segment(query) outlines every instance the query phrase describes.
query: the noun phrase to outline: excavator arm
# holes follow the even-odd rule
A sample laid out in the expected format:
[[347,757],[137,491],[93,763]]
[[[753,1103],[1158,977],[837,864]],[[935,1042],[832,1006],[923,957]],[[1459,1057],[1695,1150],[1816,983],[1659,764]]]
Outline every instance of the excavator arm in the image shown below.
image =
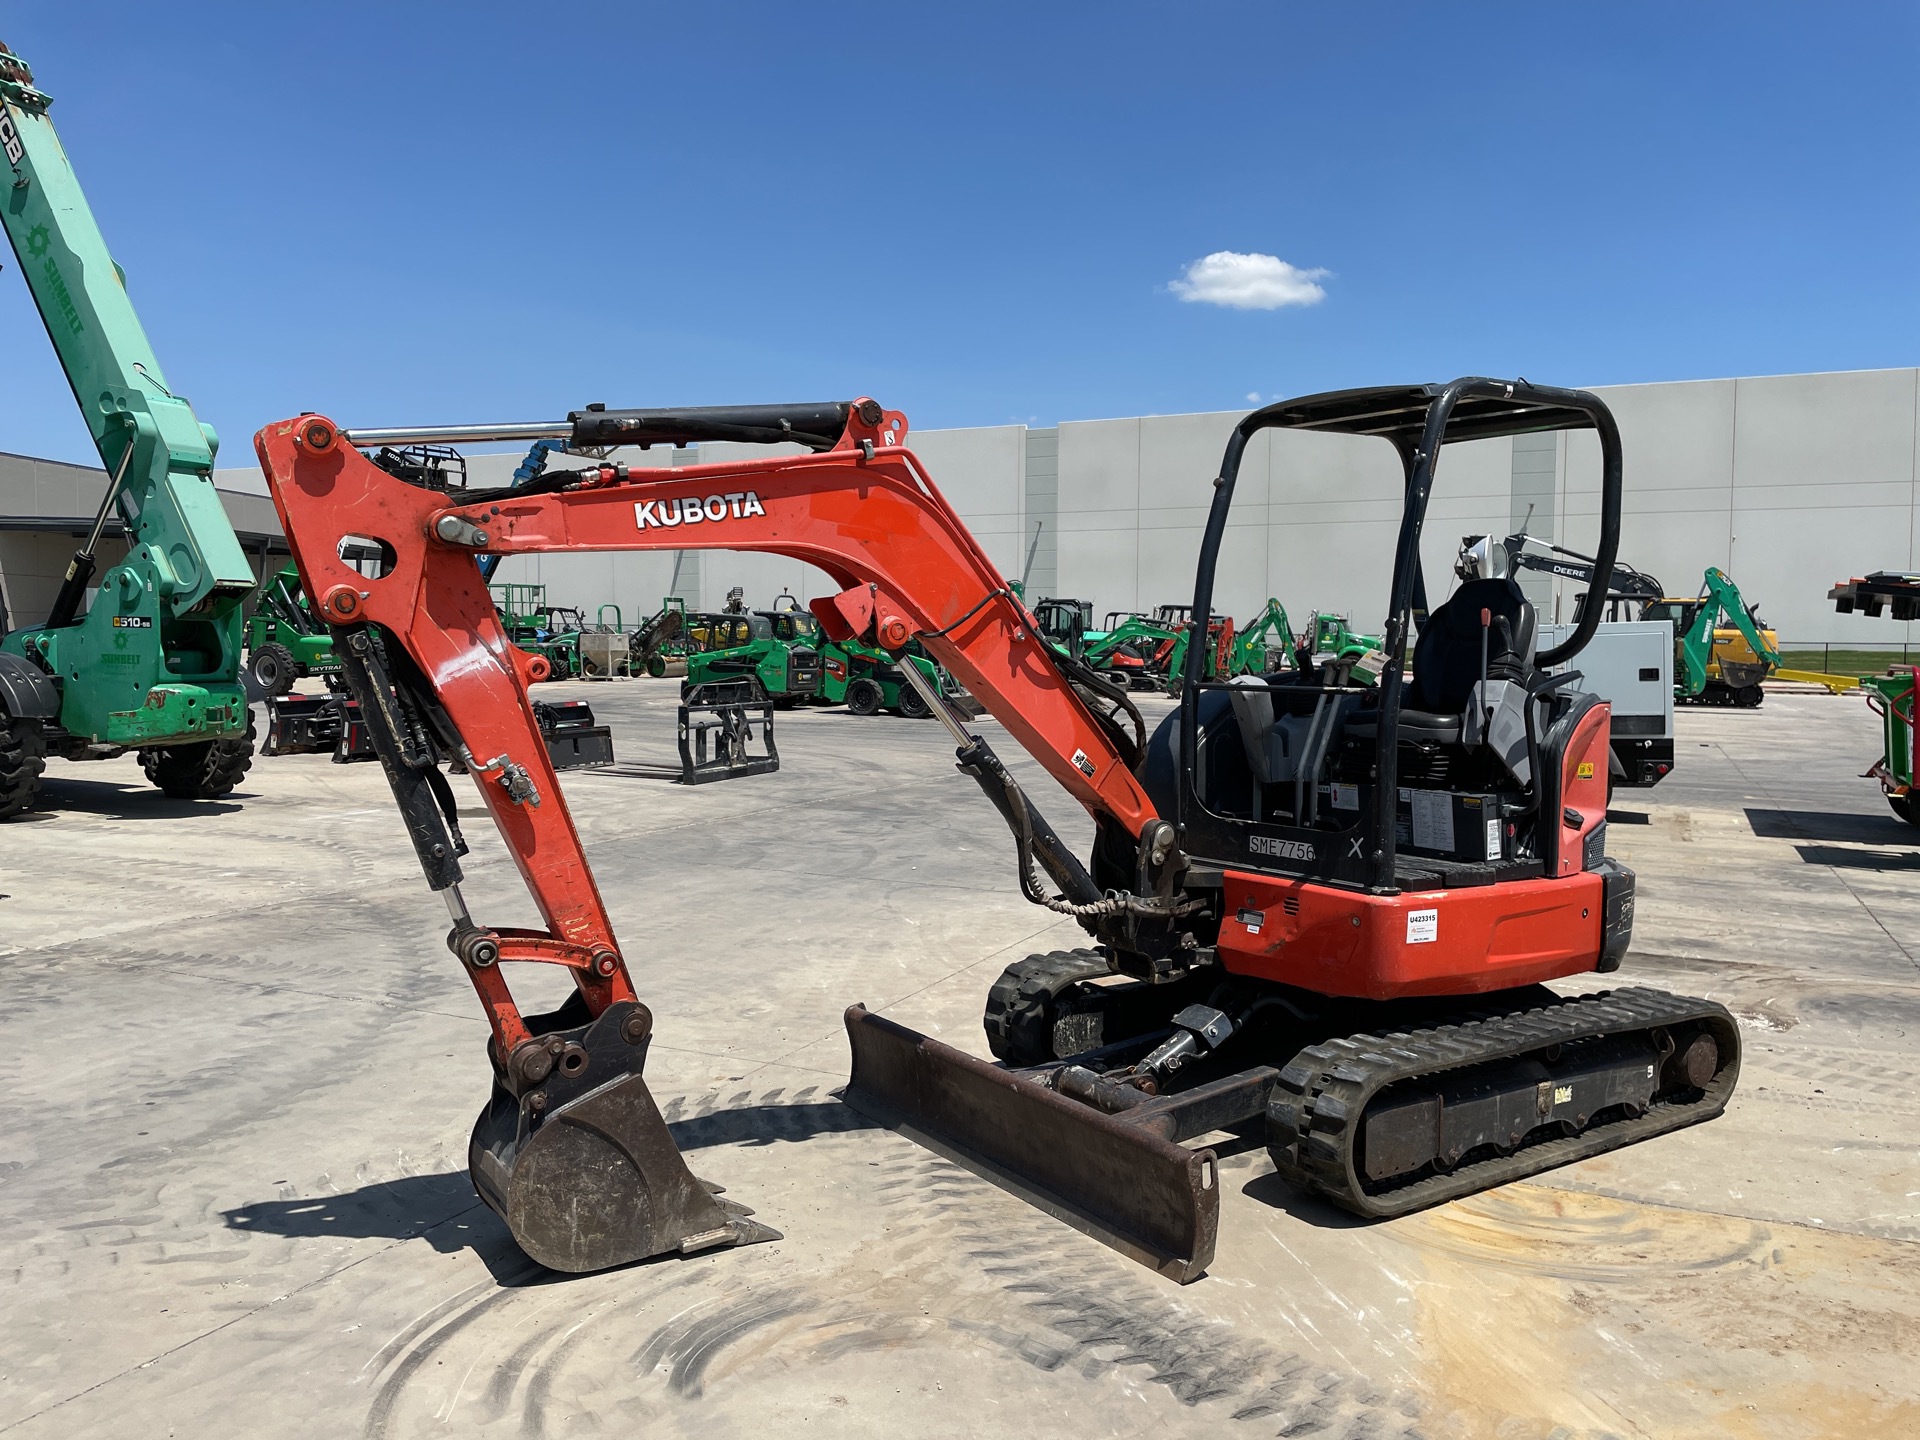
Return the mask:
[[[1131,892],[1100,887],[1039,815],[986,744],[927,693],[957,739],[958,757],[1014,829],[1028,898],[1131,936],[1172,919],[1183,856],[1136,777],[1120,731],[1083,700],[1023,605],[906,448],[907,419],[866,399],[846,405],[669,412],[579,411],[562,430],[574,448],[707,440],[802,440],[813,453],[659,471],[608,463],[546,473],[498,492],[434,492],[387,473],[354,448],[377,440],[312,414],[266,427],[255,443],[308,596],[335,631],[347,674],[432,889],[444,895],[454,922],[448,945],[464,965],[490,1019],[496,1088],[469,1152],[476,1186],[533,1256],[558,1269],[587,1270],[668,1251],[767,1238],[688,1175],[639,1076],[652,1019],[639,999],[547,754],[525,687],[546,676],[546,661],[514,647],[500,624],[475,555],[706,548],[773,552],[820,566],[842,589],[811,606],[831,639],[857,638],[898,655],[917,638],[1110,833],[1133,840]],[[540,931],[489,926],[473,918],[460,891],[462,841],[439,760],[456,758],[473,778],[546,924]],[[501,970],[508,961],[563,965],[578,993],[550,1016],[523,1015]],[[1064,894],[1040,895],[1030,867],[1037,860]],[[581,1204],[581,1175],[599,1175],[591,1203]]]
[[1241,632],[1234,642],[1232,674],[1259,674],[1265,669],[1267,651],[1278,650],[1291,657],[1298,647],[1286,610],[1278,599],[1270,597],[1263,612]]
[[[1732,625],[1746,640],[1756,655],[1766,662],[1770,669],[1780,669],[1783,662],[1775,646],[1767,640],[1763,631],[1756,625],[1740,591],[1734,581],[1721,570],[1710,566],[1704,576],[1703,595],[1709,597]],[[1707,641],[1711,643],[1711,632],[1718,624],[1710,624],[1707,633]]]

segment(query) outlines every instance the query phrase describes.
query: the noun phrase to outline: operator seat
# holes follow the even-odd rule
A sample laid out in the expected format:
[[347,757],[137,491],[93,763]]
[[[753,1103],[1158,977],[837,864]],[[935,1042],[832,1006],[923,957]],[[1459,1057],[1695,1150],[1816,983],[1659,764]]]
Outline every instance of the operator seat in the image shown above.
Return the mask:
[[1485,628],[1487,674],[1492,678],[1522,679],[1533,670],[1537,626],[1534,608],[1511,578],[1470,580],[1430,614],[1417,639],[1412,662],[1413,674],[1398,721],[1402,738],[1459,743],[1462,714],[1482,673],[1482,611],[1489,612],[1490,624]]

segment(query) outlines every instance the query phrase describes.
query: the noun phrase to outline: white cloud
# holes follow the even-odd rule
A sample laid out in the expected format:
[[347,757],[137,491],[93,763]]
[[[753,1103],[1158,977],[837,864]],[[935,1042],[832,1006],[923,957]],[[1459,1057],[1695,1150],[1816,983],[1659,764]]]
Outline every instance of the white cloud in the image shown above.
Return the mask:
[[1255,405],[1260,404],[1261,400],[1260,392],[1256,391],[1249,391],[1245,397],[1248,402]]
[[1230,308],[1267,310],[1316,304],[1326,296],[1319,282],[1331,273],[1323,268],[1301,269],[1271,254],[1218,251],[1189,264],[1183,277],[1170,283],[1171,291],[1185,301],[1217,305]]

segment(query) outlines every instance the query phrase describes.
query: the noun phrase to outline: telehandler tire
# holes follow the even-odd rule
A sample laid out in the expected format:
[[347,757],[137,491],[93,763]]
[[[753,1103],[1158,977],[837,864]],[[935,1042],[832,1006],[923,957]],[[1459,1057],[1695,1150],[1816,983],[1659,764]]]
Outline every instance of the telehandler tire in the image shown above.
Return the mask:
[[217,799],[229,794],[251,767],[256,731],[251,709],[245,739],[230,739],[143,749],[139,754],[146,777],[171,798],[193,800]]
[[38,797],[44,766],[45,746],[40,724],[34,720],[13,720],[0,708],[0,820],[10,819],[30,809]]
[[277,698],[291,692],[298,674],[297,661],[289,648],[276,642],[268,642],[254,650],[248,659],[248,667],[253,679],[266,697]]

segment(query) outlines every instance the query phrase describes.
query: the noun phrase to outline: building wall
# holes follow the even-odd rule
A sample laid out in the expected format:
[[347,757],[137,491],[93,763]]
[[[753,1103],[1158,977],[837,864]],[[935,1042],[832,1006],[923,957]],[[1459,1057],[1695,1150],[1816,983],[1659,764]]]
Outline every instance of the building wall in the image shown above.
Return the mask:
[[[107,476],[101,468],[0,452],[0,631],[43,622],[55,599],[73,554],[82,544],[106,490]],[[228,488],[222,471],[218,492],[230,520],[257,566],[260,554],[275,545],[280,526],[258,471],[238,473],[244,483],[237,490]],[[96,550],[96,577],[121,562],[128,551],[115,518]]]
[[[43,622],[53,607],[80,539],[67,534],[0,531],[0,631]],[[101,575],[125,559],[127,548],[123,540],[105,537],[99,544],[96,575]],[[89,603],[94,592],[88,591]]]
[[[1920,368],[1602,388],[1621,425],[1626,461],[1621,557],[1682,594],[1696,593],[1707,565],[1725,568],[1786,641],[1902,645],[1909,626],[1834,613],[1825,593],[1834,580],[1876,569],[1912,569],[1920,541]],[[1017,577],[1034,551],[1030,593],[1091,599],[1097,614],[1191,601],[1195,556],[1228,433],[1244,411],[1067,422],[1045,430],[1013,426],[912,432],[909,444],[1004,574]],[[1245,619],[1275,595],[1298,617],[1318,608],[1346,613],[1364,630],[1380,626],[1401,508],[1398,461],[1382,441],[1267,431],[1247,447],[1216,585],[1217,606]],[[1444,455],[1421,544],[1432,603],[1445,598],[1462,535],[1511,532],[1529,517],[1533,535],[1591,554],[1598,535],[1598,444],[1588,432],[1452,446]],[[613,600],[629,624],[677,588],[695,607],[717,608],[736,584],[753,606],[768,606],[783,589],[807,600],[832,588],[824,573],[797,561],[714,550],[696,556],[669,553],[512,558],[498,578],[546,582],[554,602],[594,608]],[[625,452],[628,464],[680,464],[770,453],[764,448],[710,445],[691,452]],[[1569,616],[1577,586],[1532,576],[1525,583],[1547,618]],[[518,456],[472,456],[476,481],[503,482]],[[264,491],[257,472],[220,471],[222,488]]]

